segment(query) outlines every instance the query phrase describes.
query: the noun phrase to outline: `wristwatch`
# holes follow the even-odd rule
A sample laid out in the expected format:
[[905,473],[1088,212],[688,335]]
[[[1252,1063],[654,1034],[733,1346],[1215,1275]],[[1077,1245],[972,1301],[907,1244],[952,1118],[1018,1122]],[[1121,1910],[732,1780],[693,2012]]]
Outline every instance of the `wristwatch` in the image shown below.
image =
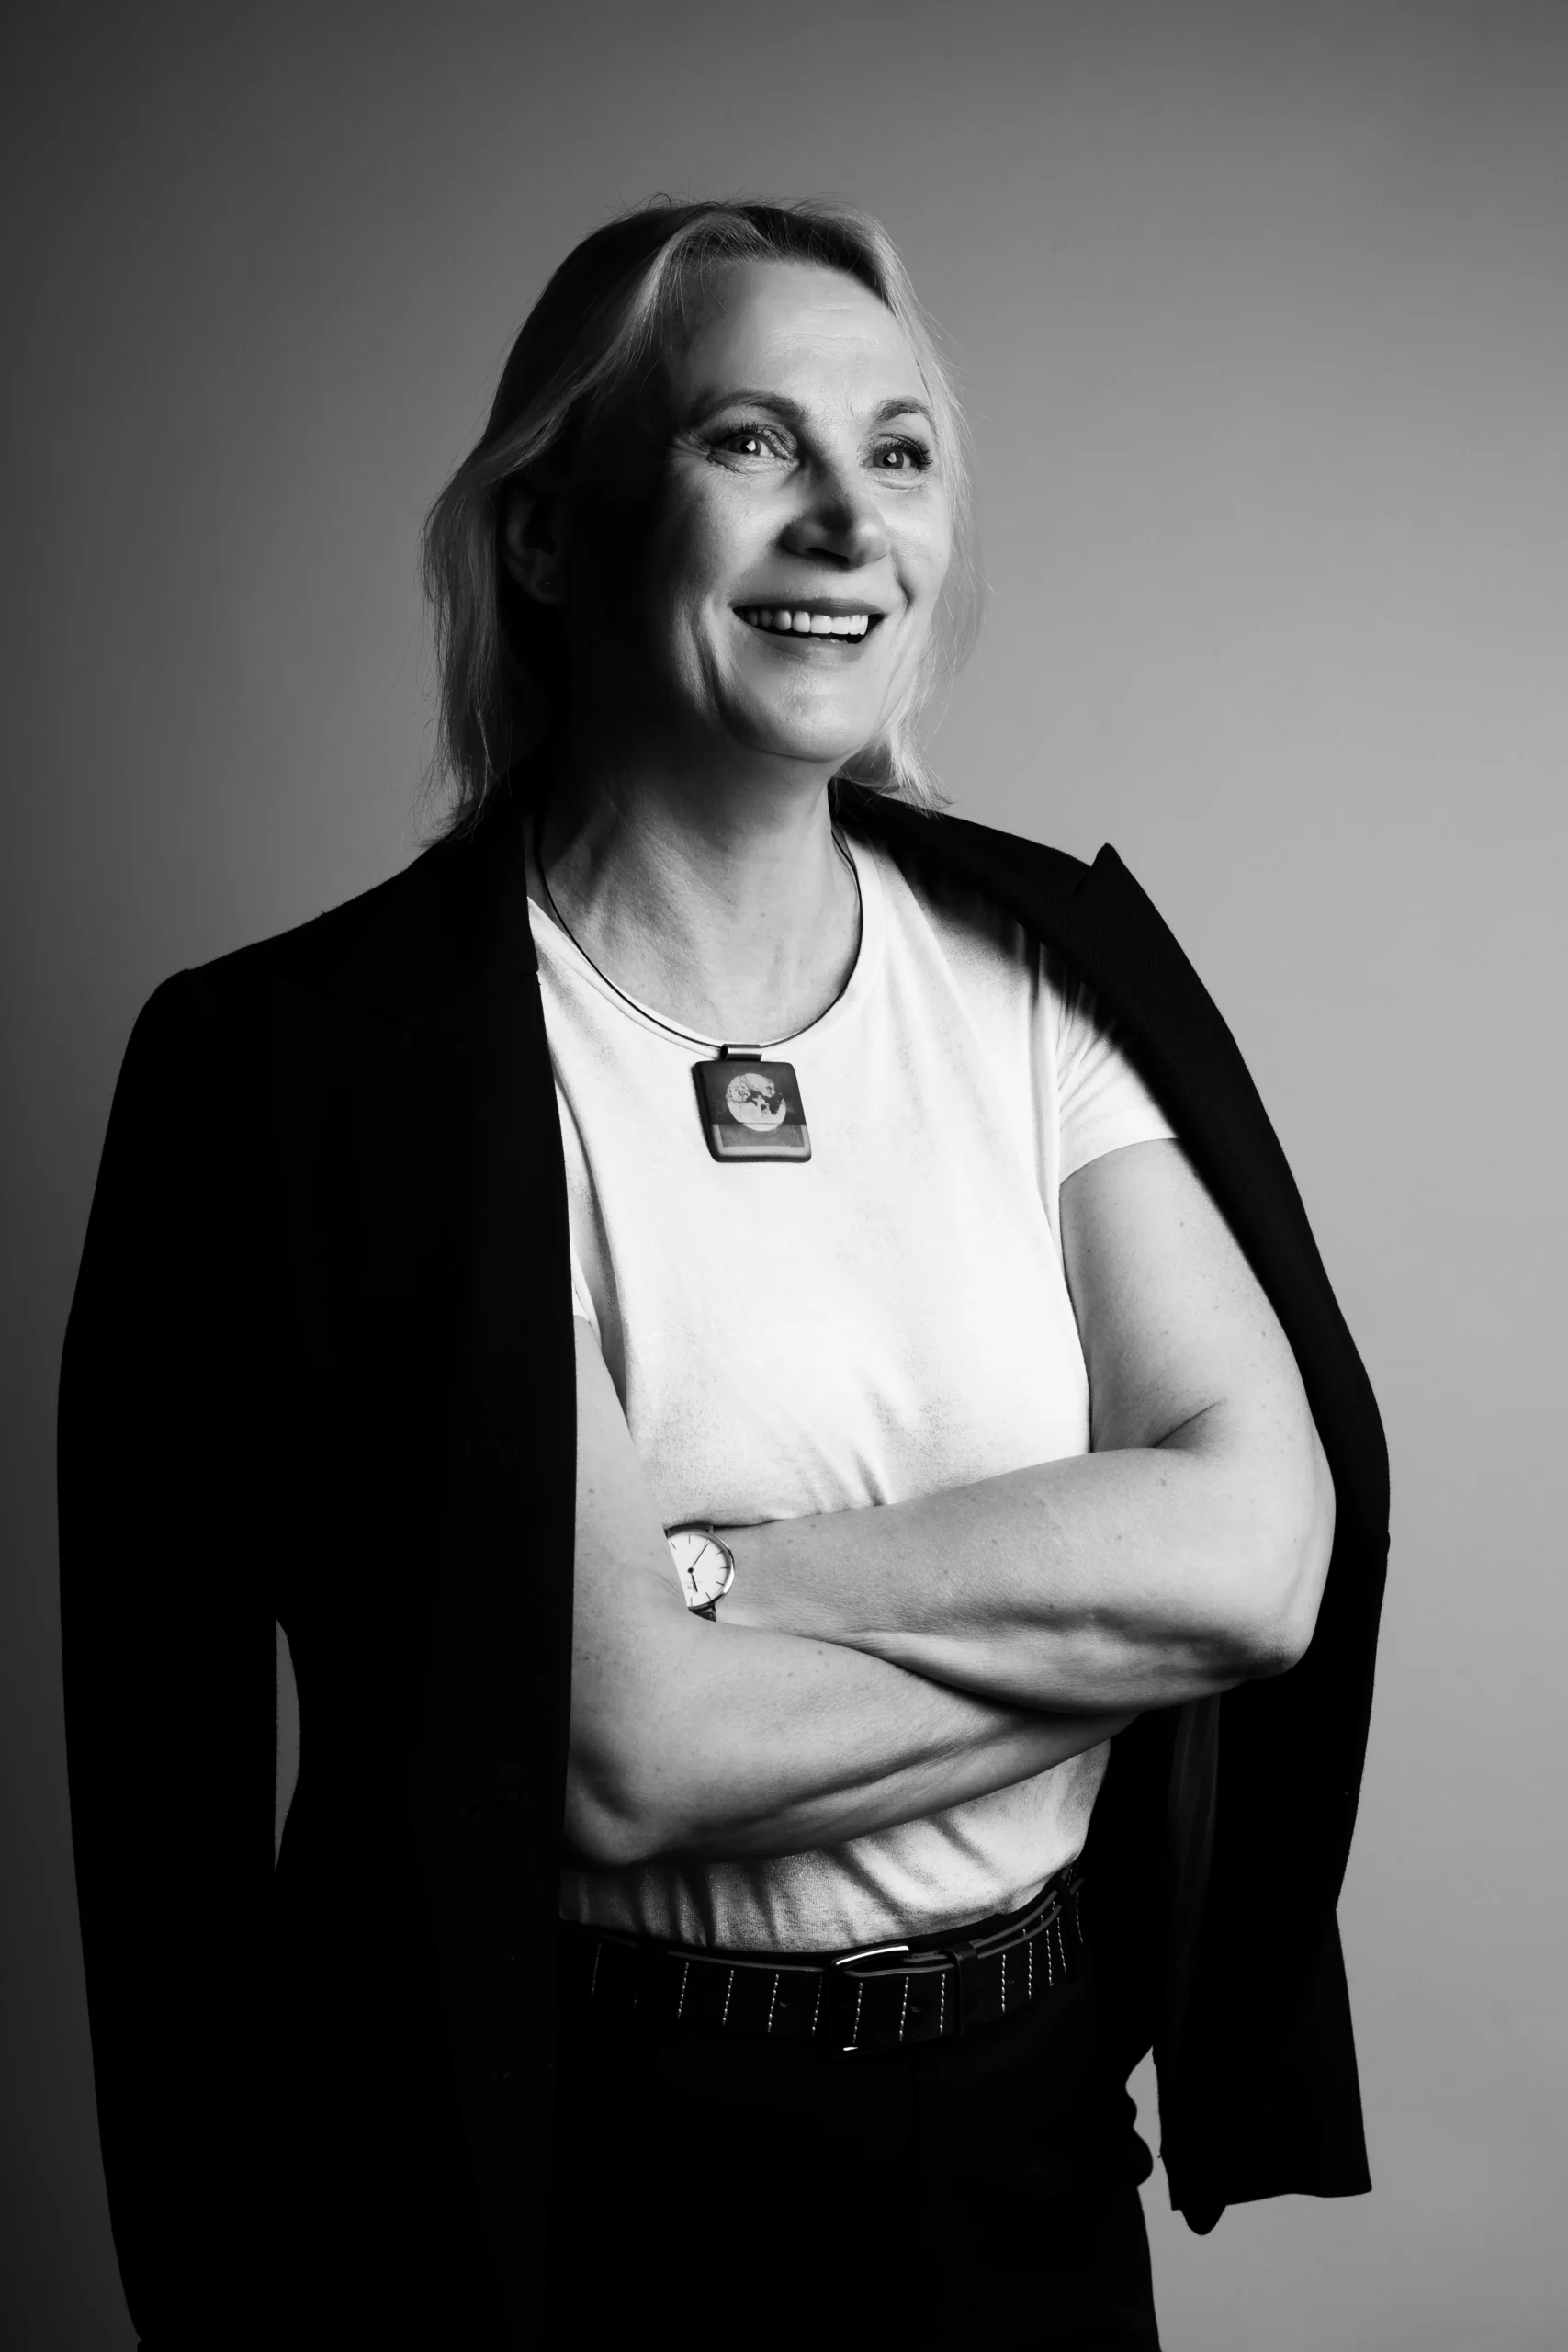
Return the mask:
[[686,1523],[664,1531],[689,1611],[712,1621],[716,1620],[716,1603],[731,1589],[736,1572],[732,1551],[707,1523]]

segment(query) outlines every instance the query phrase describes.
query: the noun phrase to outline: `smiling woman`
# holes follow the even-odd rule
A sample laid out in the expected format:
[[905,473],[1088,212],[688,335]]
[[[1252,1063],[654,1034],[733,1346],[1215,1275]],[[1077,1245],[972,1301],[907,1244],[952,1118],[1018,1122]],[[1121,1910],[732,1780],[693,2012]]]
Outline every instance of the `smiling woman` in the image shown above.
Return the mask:
[[[919,720],[932,695],[967,656],[979,621],[967,437],[948,372],[897,252],[878,225],[841,207],[694,206],[641,210],[595,232],[561,266],[517,338],[480,442],[433,509],[425,537],[425,572],[444,650],[442,722],[446,768],[460,786],[455,822],[472,821],[491,785],[539,740],[562,707],[562,637],[547,616],[566,590],[550,525],[571,492],[579,510],[614,485],[617,497],[680,450],[779,485],[802,450],[887,477],[890,489],[923,488],[926,528],[944,517],[946,543],[935,566],[936,613],[917,611],[903,649],[916,655],[910,691],[849,748],[839,772],[920,802],[933,792],[919,747]],[[791,353],[725,337],[724,322],[744,314],[757,268],[793,280],[805,300]],[[752,612],[806,636],[811,615],[857,614],[829,583],[784,576],[755,580]],[[496,497],[502,484],[509,492],[512,573],[532,553],[532,607],[497,581]],[[795,397],[813,335],[825,367],[816,412]],[[868,603],[867,620],[883,618],[885,605]]]
[[[1335,1912],[1363,1747],[1388,1498],[1378,1419],[1271,1132],[1222,1021],[1132,877],[936,814],[919,722],[976,621],[968,472],[953,390],[886,233],[843,207],[659,205],[598,230],[558,270],[516,340],[485,434],[433,507],[423,549],[440,654],[444,831],[405,874],[310,926],[164,983],[131,1040],[66,1345],[61,1443],[68,1735],[106,2164],[137,2320],[151,2341],[624,2346],[668,2311],[673,2247],[731,2335],[769,2347],[1156,2346],[1129,2070],[1154,2045],[1171,2197],[1201,2230],[1233,2199],[1366,2186]],[[145,1822],[179,1818],[190,1750],[239,1826],[231,1882],[152,1860],[163,1947],[265,1951],[274,2064],[215,2094],[209,2047],[127,1884]],[[300,1768],[277,1844],[272,1943],[263,1930],[273,1617],[299,1675]],[[119,1515],[139,1510],[163,1532],[156,1603],[127,1609]],[[265,2273],[283,2314],[253,2337],[226,2324],[236,2281]],[[244,1526],[215,1591],[209,1532],[224,1510]],[[201,1674],[179,1674],[174,1627],[201,1624]],[[433,1400],[429,1444],[406,1443],[412,1396]],[[192,1683],[222,1695],[182,1743]],[[270,2147],[265,2199],[234,2188]]]

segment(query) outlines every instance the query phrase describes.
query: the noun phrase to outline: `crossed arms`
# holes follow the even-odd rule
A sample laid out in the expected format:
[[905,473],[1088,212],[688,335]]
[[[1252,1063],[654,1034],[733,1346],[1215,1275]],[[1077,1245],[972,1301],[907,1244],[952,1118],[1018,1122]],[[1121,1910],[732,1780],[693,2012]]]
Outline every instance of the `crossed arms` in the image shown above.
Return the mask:
[[1104,1155],[1070,1177],[1060,1195],[1065,1266],[1089,1373],[1092,1451],[911,1501],[727,1530],[739,1574],[715,1623],[690,1617],[675,1583],[656,1502],[589,1325],[576,1325],[579,1438],[572,1700],[566,1827],[569,1845],[588,1866],[794,1853],[887,1827],[1011,1784],[1108,1739],[1144,1712],[1285,1670],[1311,1642],[1333,1540],[1333,1486],[1291,1351],[1271,1307],[1179,1144],[1153,1141]]

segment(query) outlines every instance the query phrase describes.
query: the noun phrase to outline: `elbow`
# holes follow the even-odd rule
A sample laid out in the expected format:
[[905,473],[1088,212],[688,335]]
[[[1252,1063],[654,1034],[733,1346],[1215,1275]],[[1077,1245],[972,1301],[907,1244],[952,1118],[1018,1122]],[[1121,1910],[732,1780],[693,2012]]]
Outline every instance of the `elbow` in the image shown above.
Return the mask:
[[635,1868],[657,1860],[679,1841],[671,1826],[648,1795],[642,1776],[625,1769],[586,1766],[575,1760],[569,1764],[563,1831],[569,1859],[578,1867],[596,1871]]
[[1304,1588],[1270,1578],[1258,1581],[1225,1615],[1224,1623],[1213,1630],[1213,1665],[1219,1688],[1277,1678],[1299,1664],[1309,1647],[1315,1629],[1316,1606]]
[[1277,1488],[1255,1513],[1241,1583],[1246,1596],[1235,1611],[1229,1632],[1232,1661],[1241,1680],[1259,1680],[1280,1676],[1302,1662],[1314,1638],[1333,1546],[1336,1508],[1332,1482],[1314,1431],[1312,1474],[1293,1495],[1280,1496]]
[[1282,1675],[1300,1663],[1311,1644],[1316,1616],[1288,1601],[1266,1611],[1255,1606],[1243,1623],[1233,1631],[1226,1665],[1237,1681],[1265,1680]]

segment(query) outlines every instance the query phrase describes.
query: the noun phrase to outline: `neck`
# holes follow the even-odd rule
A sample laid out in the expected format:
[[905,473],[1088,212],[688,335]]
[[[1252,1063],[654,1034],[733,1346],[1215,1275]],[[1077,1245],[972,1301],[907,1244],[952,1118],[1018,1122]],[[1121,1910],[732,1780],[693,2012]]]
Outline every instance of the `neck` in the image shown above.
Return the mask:
[[858,902],[854,883],[832,843],[828,794],[830,768],[778,761],[737,762],[723,775],[700,758],[680,763],[584,756],[586,746],[569,742],[553,768],[537,849],[553,900],[574,937],[611,980],[682,1027],[717,1041],[763,1043],[790,1035],[812,1023],[842,990],[859,947]]

